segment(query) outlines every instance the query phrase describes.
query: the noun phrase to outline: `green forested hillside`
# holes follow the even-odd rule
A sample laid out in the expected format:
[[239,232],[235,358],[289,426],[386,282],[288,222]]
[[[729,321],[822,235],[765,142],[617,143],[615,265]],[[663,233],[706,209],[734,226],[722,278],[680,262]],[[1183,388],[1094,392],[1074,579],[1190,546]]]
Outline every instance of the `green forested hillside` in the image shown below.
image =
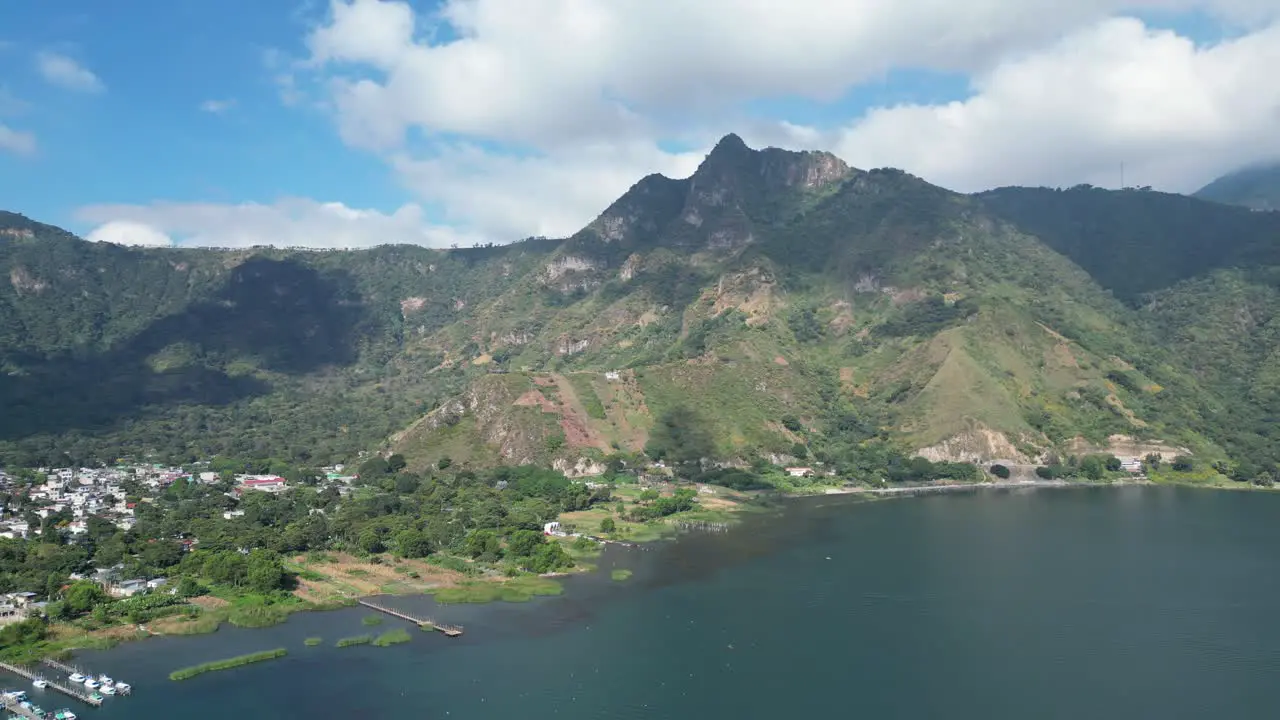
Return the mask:
[[897,170],[857,171],[829,154],[753,150],[729,135],[690,179],[645,178],[572,238],[447,252],[397,246],[350,252],[142,250],[88,244],[16,216],[0,217],[0,363],[0,447],[29,456],[155,451],[170,455],[245,454],[315,460],[347,458],[360,449],[397,449],[416,467],[443,461],[479,464],[536,462],[583,469],[614,454],[644,451],[684,463],[693,455],[727,461],[826,462],[845,473],[912,474],[903,457],[1031,463],[1107,449],[1190,451],[1210,461],[1234,460],[1246,473],[1270,472],[1279,456],[1269,443],[1273,352],[1274,285],[1264,268],[1277,263],[1280,217],[1155,192],[1008,188],[976,196],[954,194]]

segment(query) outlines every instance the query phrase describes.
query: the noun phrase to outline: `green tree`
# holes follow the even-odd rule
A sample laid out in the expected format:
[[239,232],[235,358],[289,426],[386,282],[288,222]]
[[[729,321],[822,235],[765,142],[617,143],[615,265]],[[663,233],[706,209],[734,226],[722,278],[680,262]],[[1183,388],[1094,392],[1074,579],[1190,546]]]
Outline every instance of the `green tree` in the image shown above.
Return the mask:
[[412,558],[422,558],[428,556],[432,551],[430,539],[425,533],[419,530],[405,529],[396,534],[395,539],[397,553],[403,557]]
[[265,593],[280,589],[286,576],[280,557],[273,553],[258,549],[251,552],[247,561],[246,583],[252,590]]
[[600,531],[605,534],[611,534],[615,532],[617,528],[614,518],[610,517],[606,517],[601,522],[600,527]]
[[1123,463],[1118,457],[1111,455],[1106,458],[1105,463],[1106,470],[1113,472],[1119,472],[1123,467]]
[[1171,466],[1174,471],[1181,472],[1191,472],[1195,467],[1195,462],[1192,457],[1185,455],[1178,455],[1175,458]]
[[199,597],[207,591],[194,577],[184,575],[179,581],[177,588],[178,595],[184,598]]
[[532,556],[540,546],[546,542],[546,537],[537,531],[527,530],[519,530],[511,534],[508,539],[508,553],[513,556],[522,557]]
[[66,591],[64,597],[64,605],[69,612],[74,615],[79,615],[90,611],[99,604],[108,601],[109,597],[98,584],[88,581],[79,581],[72,584]]
[[1088,479],[1095,481],[1103,479],[1105,475],[1106,468],[1104,459],[1096,455],[1090,455],[1080,460],[1080,472]]
[[994,464],[989,469],[990,473],[994,476],[1001,479],[1007,479],[1011,476],[1011,472],[1009,468],[1001,464]]

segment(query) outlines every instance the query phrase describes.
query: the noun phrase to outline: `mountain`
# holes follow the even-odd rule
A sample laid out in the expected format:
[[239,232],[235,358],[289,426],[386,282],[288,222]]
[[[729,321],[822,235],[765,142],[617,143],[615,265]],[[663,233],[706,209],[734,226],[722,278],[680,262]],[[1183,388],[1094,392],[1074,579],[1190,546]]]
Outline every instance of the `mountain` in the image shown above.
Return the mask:
[[904,457],[1036,463],[1091,451],[1193,453],[1262,473],[1280,459],[1269,438],[1280,373],[1274,248],[1280,239],[1280,216],[1146,191],[1003,189],[972,196],[950,192],[896,169],[858,170],[827,153],[752,149],[732,134],[721,141],[690,178],[645,177],[571,238],[448,251],[396,246],[357,251],[137,249],[91,244],[13,214],[0,219],[0,358],[0,452],[26,459],[66,452],[85,457],[116,451],[194,457],[218,453],[306,462],[350,458],[365,448],[401,452],[413,468],[439,463],[550,463],[582,471],[619,452],[740,462],[821,460],[849,473],[902,473]]
[[1218,178],[1195,193],[1196,198],[1227,204],[1243,206],[1258,211],[1280,211],[1280,163],[1271,163],[1241,169]]

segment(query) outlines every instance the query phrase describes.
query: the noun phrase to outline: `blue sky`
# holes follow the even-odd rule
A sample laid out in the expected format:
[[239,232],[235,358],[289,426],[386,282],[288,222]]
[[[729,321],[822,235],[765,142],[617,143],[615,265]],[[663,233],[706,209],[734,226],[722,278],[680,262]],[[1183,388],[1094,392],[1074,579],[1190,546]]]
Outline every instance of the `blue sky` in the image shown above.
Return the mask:
[[[340,238],[317,238],[316,244],[377,242],[377,233],[440,245],[452,238],[508,241],[529,234],[558,234],[588,220],[645,172],[687,173],[720,134],[737,130],[752,144],[831,150],[858,166],[893,164],[962,191],[1005,183],[1073,184],[1110,173],[1113,154],[1134,148],[1133,169],[1149,183],[1182,191],[1256,154],[1280,149],[1258,148],[1265,117],[1242,120],[1242,130],[1222,130],[1203,117],[1236,113],[1243,96],[1207,87],[1202,107],[1172,107],[1190,118],[1141,118],[1134,136],[1109,137],[1128,109],[1111,110],[1106,75],[1063,66],[1127,62],[1138,93],[1176,91],[1157,87],[1182,57],[1226,78],[1253,72],[1270,60],[1258,39],[1278,29],[1265,0],[1205,0],[1194,10],[1124,12],[1125,1],[1079,0],[1095,11],[1056,11],[1046,0],[1043,21],[996,18],[947,35],[912,16],[850,17],[847,43],[876,46],[874,55],[842,50],[840,37],[816,38],[812,58],[751,33],[750,18],[684,48],[683,65],[647,54],[644,37],[631,55],[558,58],[557,32],[571,32],[577,24],[538,12],[549,0],[470,0],[483,9],[462,31],[434,17],[435,3],[412,3],[412,37],[394,33],[398,9],[375,0],[358,0],[349,14],[335,13],[328,2],[101,0],[8,3],[0,10],[0,148],[2,207],[85,234],[108,221],[145,224],[179,241],[239,243],[316,211],[316,205],[276,207],[284,199],[339,203],[350,228]],[[436,51],[462,36],[521,66],[553,68],[509,86],[483,77],[472,86],[455,81],[481,67]],[[1036,91],[1031,73],[1080,85],[1081,117],[1036,123],[1031,103],[1053,103]],[[812,33],[845,21],[807,0],[795,0],[790,16],[760,19],[783,23],[815,7]],[[501,22],[501,13],[528,13],[529,23],[544,22],[551,42],[514,33]],[[639,34],[646,26],[638,4],[598,5]],[[348,103],[335,81],[373,80],[377,95]],[[697,28],[699,6],[672,1],[665,21]],[[1224,8],[1262,12],[1247,23],[1223,23]],[[51,58],[98,80],[41,71]],[[600,98],[618,95],[631,115],[620,121]],[[326,216],[305,217],[297,235],[315,234]],[[302,96],[288,103],[280,84],[288,74]],[[735,64],[743,40],[763,44],[761,65],[749,48]],[[400,43],[404,52],[377,60],[378,48]],[[696,56],[702,45],[724,44],[718,56]],[[1237,42],[1245,49],[1213,54],[1219,42]],[[204,227],[193,206],[219,219]]]
[[[43,220],[78,227],[72,210],[90,203],[143,203],[157,200],[239,202],[294,196],[340,199],[354,206],[392,210],[409,199],[377,158],[346,148],[334,131],[332,121],[321,112],[284,105],[265,59],[270,49],[297,50],[306,28],[302,17],[283,2],[225,0],[215,3],[138,0],[106,6],[96,0],[70,0],[57,3],[17,3],[0,10],[0,38],[8,44],[0,52],[0,87],[27,106],[11,123],[36,131],[40,148],[33,157],[0,159],[0,185],[6,187],[5,206]],[[36,55],[43,51],[66,55],[97,75],[107,89],[100,93],[74,91],[52,84],[40,75]],[[221,113],[201,109],[208,102],[234,102]]]

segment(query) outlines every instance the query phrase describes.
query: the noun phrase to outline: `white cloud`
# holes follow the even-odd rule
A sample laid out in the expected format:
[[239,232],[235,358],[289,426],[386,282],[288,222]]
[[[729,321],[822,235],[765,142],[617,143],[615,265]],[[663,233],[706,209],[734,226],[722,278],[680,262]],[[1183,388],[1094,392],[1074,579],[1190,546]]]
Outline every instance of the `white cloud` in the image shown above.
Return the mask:
[[16,130],[0,123],[0,151],[4,151],[19,155],[33,155],[37,150],[37,140],[35,135],[30,132]]
[[[381,154],[409,188],[444,211],[444,220],[499,242],[531,234],[563,235],[578,229],[639,177],[655,171],[682,177],[699,157],[661,152],[659,140],[694,138],[701,148],[723,131],[738,130],[752,143],[832,150],[857,166],[895,165],[956,189],[974,190],[1002,184],[1113,184],[1123,161],[1131,183],[1186,190],[1262,153],[1278,153],[1280,90],[1266,74],[1280,63],[1280,3],[1275,0],[921,0],[865,0],[834,5],[826,0],[705,0],[659,3],[643,0],[448,0],[432,15],[417,14],[404,2],[332,0],[329,16],[306,37],[310,57],[300,64],[326,83],[339,133],[348,145]],[[823,126],[806,126],[784,116],[744,119],[743,103],[800,97],[823,103],[895,68],[913,68],[968,75],[972,94],[966,102],[875,108],[858,117],[832,117]],[[1202,47],[1171,32],[1153,31],[1124,13],[1142,12],[1168,18],[1194,9],[1218,16],[1244,34],[1218,46]],[[410,129],[427,139],[425,156],[406,147]]]
[[[1128,182],[1184,191],[1247,161],[1280,155],[1280,88],[1270,76],[1280,64],[1280,0],[848,0],[668,0],[446,0],[430,15],[402,2],[331,0],[329,13],[307,33],[305,59],[269,50],[263,59],[284,103],[329,111],[345,144],[375,153],[437,216],[412,203],[390,215],[304,200],[238,205],[187,203],[90,207],[82,213],[88,223],[137,222],[182,244],[354,246],[403,241],[437,246],[568,234],[581,227],[644,174],[688,175],[719,134],[737,130],[749,143],[834,151],[858,167],[895,166],[963,191],[1007,184],[1115,184],[1123,161]],[[931,70],[969,78],[969,98],[959,102],[873,108],[853,116],[808,112],[804,119],[769,110],[769,100],[802,98],[819,103],[835,100],[892,69]],[[1218,16],[1231,25],[1235,38],[1209,47],[1144,25],[1126,14],[1172,19],[1190,10]],[[667,152],[672,141],[697,152]]]
[[269,205],[253,203],[235,204],[157,202],[149,205],[93,205],[77,210],[77,220],[98,225],[87,238],[125,244],[164,244],[168,238],[172,244],[221,247],[243,247],[266,245],[320,248],[369,247],[384,244],[416,244],[440,247],[455,243],[470,245],[478,239],[448,228],[429,224],[419,206],[408,204],[391,214],[351,208],[339,203],[323,203],[306,199],[288,198]]
[[[784,96],[829,100],[889,69],[906,66],[952,72],[980,72],[1128,7],[1149,10],[1203,6],[1253,20],[1278,11],[1274,0],[890,0],[832,3],[827,0],[697,0],[657,3],[647,0],[447,0],[435,16],[418,18],[407,3],[376,0],[332,0],[330,19],[307,38],[312,66],[331,66],[338,74],[331,86],[344,138],[353,145],[378,149],[396,145],[409,127],[544,145],[652,132],[644,118],[652,113],[705,113],[745,100]],[[419,24],[449,29],[449,39],[438,43],[414,33]]]
[[1216,175],[1255,160],[1280,156],[1280,88],[1272,79],[1280,64],[1280,24],[1204,49],[1168,31],[1152,31],[1133,19],[1111,19],[1077,33],[1040,52],[1005,63],[974,79],[975,95],[966,101],[939,105],[910,105],[877,109],[837,132],[801,131],[802,144],[820,142],[857,166],[901,166],[934,182],[968,192],[1006,184],[1069,185],[1084,182],[1116,187],[1123,162],[1126,184],[1153,185],[1177,191],[1191,191]]
[[436,157],[418,161],[402,153],[392,159],[392,165],[411,189],[445,209],[445,220],[464,226],[495,242],[506,242],[534,235],[561,237],[574,233],[644,175],[657,171],[676,178],[689,175],[705,155],[705,151],[679,154],[665,153],[650,143],[602,143],[520,157],[496,155],[466,144],[443,149]]
[[90,93],[99,93],[105,91],[105,85],[94,73],[81,65],[75,60],[65,55],[49,51],[44,51],[37,54],[37,67],[42,77],[52,84],[74,91]]
[[236,104],[236,100],[232,99],[216,100],[218,99],[210,99],[201,103],[200,108],[202,111],[213,114],[221,114],[226,112],[233,108]]
[[154,247],[166,247],[174,244],[172,239],[166,234],[148,225],[136,222],[124,220],[106,222],[89,233],[86,239],[92,242],[103,242],[129,246]]

